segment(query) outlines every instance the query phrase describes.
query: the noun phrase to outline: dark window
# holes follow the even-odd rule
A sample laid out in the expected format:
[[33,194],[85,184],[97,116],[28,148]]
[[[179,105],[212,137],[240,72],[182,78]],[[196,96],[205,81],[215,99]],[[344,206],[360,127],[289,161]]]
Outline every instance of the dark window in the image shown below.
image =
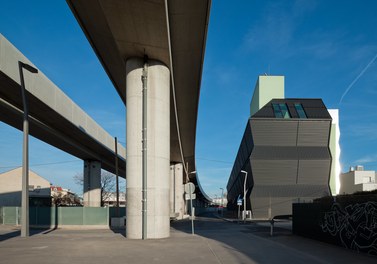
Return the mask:
[[285,103],[281,103],[277,104],[278,103],[274,103],[272,104],[274,112],[276,118],[289,118],[291,117],[286,104]]
[[294,104],[294,105],[300,119],[301,118],[307,118],[306,114],[301,104],[297,103]]

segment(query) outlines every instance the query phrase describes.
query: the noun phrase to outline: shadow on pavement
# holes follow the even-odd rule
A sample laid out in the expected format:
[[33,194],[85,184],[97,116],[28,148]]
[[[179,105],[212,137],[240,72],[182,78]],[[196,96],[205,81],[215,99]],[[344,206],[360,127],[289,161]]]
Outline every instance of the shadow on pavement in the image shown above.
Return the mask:
[[[224,254],[231,256],[231,260],[243,263],[246,259],[254,263],[266,263],[266,253],[262,253],[267,250],[266,245],[275,238],[270,236],[270,228],[267,226],[260,226],[255,223],[246,223],[228,222],[222,219],[220,219],[213,213],[209,213],[196,218],[194,225],[195,235],[197,235],[207,239],[206,243],[214,252],[218,252],[219,255]],[[191,234],[191,220],[180,221],[172,222],[171,227],[175,230]],[[279,228],[274,229],[276,236],[291,236],[291,231]],[[264,241],[265,244],[257,243],[252,235],[256,235]]]
[[[270,235],[270,224],[258,222],[230,222],[219,218],[217,214],[209,213],[197,218],[194,222],[195,234],[203,238],[206,244],[215,255],[219,255],[219,259],[223,258],[225,262],[232,260],[232,263],[293,263],[319,263],[328,262],[345,263],[349,262],[368,263],[376,263],[374,256],[370,256],[353,251],[344,248],[297,236],[292,234],[291,227],[287,222],[276,222],[273,231],[273,236]],[[191,235],[191,220],[180,221],[172,222],[171,226],[173,230],[177,230]]]
[[122,235],[122,236],[126,238],[126,232],[125,228],[114,227],[110,227],[110,229],[113,233]]
[[2,234],[0,234],[0,242],[10,239],[15,237],[20,236],[20,230],[15,230],[17,231],[12,231],[8,233]]
[[[11,239],[16,237],[20,237],[21,236],[21,232],[19,227],[10,227],[3,230],[2,228],[0,235],[0,242]],[[55,228],[30,228],[29,235],[32,236],[40,234],[47,234],[57,229]]]

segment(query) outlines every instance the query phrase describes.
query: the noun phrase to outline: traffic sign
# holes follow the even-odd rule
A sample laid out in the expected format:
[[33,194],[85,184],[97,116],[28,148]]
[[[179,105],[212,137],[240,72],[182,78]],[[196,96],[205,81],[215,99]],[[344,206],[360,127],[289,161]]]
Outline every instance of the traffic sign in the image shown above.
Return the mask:
[[238,199],[237,201],[237,205],[242,205],[242,199]]
[[195,189],[195,185],[191,182],[187,183],[184,185],[185,193],[190,194],[190,193],[194,193]]
[[[185,200],[190,200],[190,194],[186,193],[185,196]],[[196,194],[194,193],[195,194],[191,194],[191,198],[192,200],[196,199]]]

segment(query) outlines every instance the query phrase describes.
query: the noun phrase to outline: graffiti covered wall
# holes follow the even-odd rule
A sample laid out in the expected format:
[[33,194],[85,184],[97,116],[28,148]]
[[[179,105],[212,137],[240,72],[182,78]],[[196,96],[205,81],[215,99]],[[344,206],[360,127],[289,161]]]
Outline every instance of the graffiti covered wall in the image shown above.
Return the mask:
[[359,251],[367,252],[371,254],[377,255],[377,202],[367,202],[362,204],[352,204],[342,208],[338,203],[334,203],[330,211],[325,213],[321,225],[322,231],[331,235],[331,236],[339,238],[342,245],[347,248]]
[[347,248],[361,252],[365,252],[373,255],[377,255],[377,201],[366,201],[368,202],[350,204],[334,203],[330,205],[314,203],[312,204],[293,204],[293,233],[330,243],[341,245]]

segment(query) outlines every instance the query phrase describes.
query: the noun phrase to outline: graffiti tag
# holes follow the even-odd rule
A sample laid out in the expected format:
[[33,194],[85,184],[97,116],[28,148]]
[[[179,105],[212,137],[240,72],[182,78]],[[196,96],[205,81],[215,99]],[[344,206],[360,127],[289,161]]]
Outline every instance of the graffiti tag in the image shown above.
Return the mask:
[[342,209],[338,203],[334,203],[330,211],[325,213],[321,226],[323,232],[328,232],[331,236],[339,238],[342,244],[346,248],[369,253],[370,254],[377,255],[377,202],[365,202],[367,203],[349,205]]

